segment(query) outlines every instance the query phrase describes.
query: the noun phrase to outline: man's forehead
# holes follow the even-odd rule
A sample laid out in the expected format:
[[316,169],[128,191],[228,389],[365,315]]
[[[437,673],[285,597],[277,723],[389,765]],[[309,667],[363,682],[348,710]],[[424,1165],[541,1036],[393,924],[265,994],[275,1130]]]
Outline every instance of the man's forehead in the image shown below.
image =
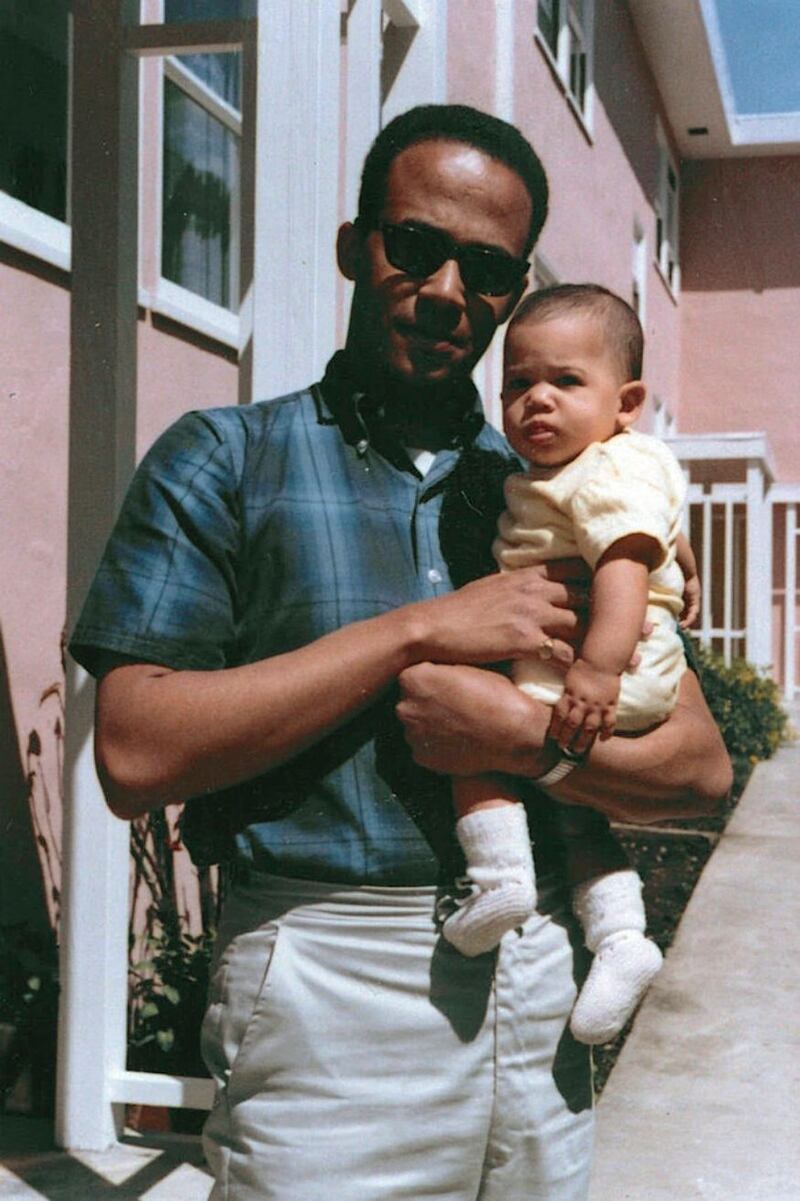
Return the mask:
[[396,157],[389,168],[384,204],[384,216],[395,220],[413,217],[449,227],[455,218],[484,225],[483,235],[486,241],[504,243],[511,241],[521,243],[515,252],[520,252],[527,238],[533,205],[526,185],[514,169],[471,144],[449,139],[430,139],[407,146]]

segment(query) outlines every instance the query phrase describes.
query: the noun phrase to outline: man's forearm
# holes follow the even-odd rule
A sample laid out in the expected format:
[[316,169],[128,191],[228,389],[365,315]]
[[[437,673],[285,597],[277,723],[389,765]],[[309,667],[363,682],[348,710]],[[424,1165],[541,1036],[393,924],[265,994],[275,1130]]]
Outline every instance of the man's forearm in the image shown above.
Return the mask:
[[[563,800],[593,807],[620,821],[650,822],[711,812],[731,786],[731,767],[725,748],[693,673],[687,672],[682,680],[678,705],[668,720],[651,732],[631,737],[619,736],[594,745],[587,765],[574,771],[552,789]],[[543,747],[549,723],[550,709],[524,694],[505,677],[472,669],[424,664],[406,671],[400,679],[404,697],[397,709],[417,762],[433,770],[458,776],[498,772],[531,778],[542,775],[555,761],[556,747]]]
[[560,654],[571,657],[570,647],[559,639],[570,636],[577,624],[567,585],[548,577],[547,571],[533,570],[489,577],[438,599],[424,601],[342,628],[296,650],[247,665],[215,671],[176,671],[146,663],[120,665],[107,674],[98,687],[96,746],[98,769],[110,807],[120,816],[130,818],[167,803],[250,779],[291,759],[358,713],[409,665],[427,657],[456,661],[489,662],[536,648],[547,634]]

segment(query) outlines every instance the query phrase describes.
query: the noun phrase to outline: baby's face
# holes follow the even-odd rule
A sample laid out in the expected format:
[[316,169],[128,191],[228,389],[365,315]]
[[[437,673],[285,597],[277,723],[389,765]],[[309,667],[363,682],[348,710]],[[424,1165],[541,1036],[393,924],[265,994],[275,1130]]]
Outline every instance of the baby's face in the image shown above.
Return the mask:
[[616,357],[605,338],[601,322],[590,314],[576,311],[537,320],[535,316],[512,327],[507,336],[504,353],[503,393],[504,427],[507,438],[518,454],[537,466],[560,466],[572,460],[591,443],[605,441],[633,420],[622,399],[626,384]]

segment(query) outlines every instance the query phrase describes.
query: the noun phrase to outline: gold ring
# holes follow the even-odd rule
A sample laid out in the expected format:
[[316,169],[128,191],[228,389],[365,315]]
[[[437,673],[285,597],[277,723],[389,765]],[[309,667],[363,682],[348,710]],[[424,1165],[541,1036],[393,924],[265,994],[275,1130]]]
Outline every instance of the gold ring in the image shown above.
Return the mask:
[[554,652],[554,644],[552,638],[546,637],[542,642],[537,650],[537,654],[540,659],[546,661],[552,659]]

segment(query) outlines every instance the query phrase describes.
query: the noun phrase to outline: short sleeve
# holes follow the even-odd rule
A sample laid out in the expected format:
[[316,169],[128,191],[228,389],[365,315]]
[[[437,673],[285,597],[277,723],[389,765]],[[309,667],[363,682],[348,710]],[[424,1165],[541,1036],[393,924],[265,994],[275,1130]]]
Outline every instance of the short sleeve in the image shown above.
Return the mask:
[[616,542],[629,535],[642,534],[653,539],[661,550],[660,558],[652,564],[653,571],[663,565],[676,536],[685,487],[679,467],[670,452],[653,438],[619,436],[598,448],[596,463],[572,498],[572,515],[579,552],[593,569],[606,551]]
[[213,669],[225,666],[235,630],[237,561],[240,535],[238,478],[233,451],[219,424],[203,413],[190,413],[174,424],[154,445],[137,470],[74,631],[69,647],[72,656],[92,674],[98,674],[116,656],[182,669]]

